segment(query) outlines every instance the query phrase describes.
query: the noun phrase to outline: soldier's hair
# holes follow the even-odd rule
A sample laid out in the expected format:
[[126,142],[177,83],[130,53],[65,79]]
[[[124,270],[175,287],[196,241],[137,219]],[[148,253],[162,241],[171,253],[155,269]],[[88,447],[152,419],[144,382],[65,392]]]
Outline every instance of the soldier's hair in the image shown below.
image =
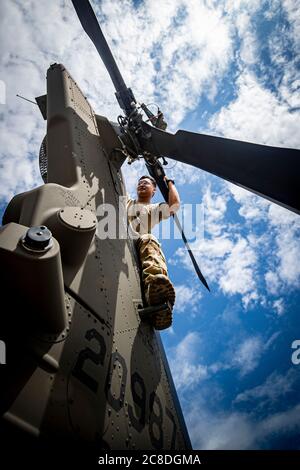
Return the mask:
[[151,181],[153,186],[156,188],[157,185],[155,179],[152,177],[148,175],[144,175],[140,177],[138,181],[143,180],[141,179],[146,179],[146,178],[150,180]]

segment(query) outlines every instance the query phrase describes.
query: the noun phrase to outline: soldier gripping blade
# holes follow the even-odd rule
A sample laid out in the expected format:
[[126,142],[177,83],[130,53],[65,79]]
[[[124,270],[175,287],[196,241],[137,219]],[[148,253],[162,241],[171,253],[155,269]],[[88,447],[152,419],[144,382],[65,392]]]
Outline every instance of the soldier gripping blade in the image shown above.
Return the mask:
[[169,192],[168,203],[160,203],[152,204],[151,199],[156,191],[156,180],[150,176],[141,176],[138,181],[137,190],[137,200],[133,200],[127,196],[127,213],[128,219],[129,235],[136,240],[136,247],[140,259],[142,274],[142,282],[146,301],[149,306],[156,306],[168,303],[170,307],[168,310],[164,309],[159,310],[151,317],[153,325],[156,329],[165,329],[172,325],[172,311],[175,301],[175,290],[168,276],[166,261],[159,242],[153,234],[151,234],[151,229],[162,220],[167,219],[177,211],[180,204],[179,195],[176,189],[174,181],[164,178],[168,186]]

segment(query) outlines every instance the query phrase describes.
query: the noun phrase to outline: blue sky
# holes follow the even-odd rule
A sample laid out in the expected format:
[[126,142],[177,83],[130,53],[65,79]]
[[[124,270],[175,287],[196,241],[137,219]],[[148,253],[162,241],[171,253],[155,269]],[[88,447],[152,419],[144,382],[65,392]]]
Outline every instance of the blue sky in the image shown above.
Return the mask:
[[[300,448],[300,366],[291,362],[293,340],[300,339],[299,316],[300,292],[299,234],[300,228],[299,216],[205,172],[170,160],[167,175],[175,179],[183,204],[200,204],[204,214],[204,236],[190,243],[211,289],[210,294],[199,284],[181,240],[161,240],[169,265],[169,272],[177,291],[173,328],[161,333],[193,445],[196,449],[265,449]],[[183,0],[113,1],[92,2],[126,81],[140,101],[157,103],[165,113],[171,132],[180,128],[270,145],[300,148],[300,92],[299,67],[300,33],[300,0],[261,0],[187,1]],[[45,124],[35,106],[15,98],[16,92],[31,99],[45,92],[45,74],[50,62],[63,62],[88,97],[96,112],[115,120],[119,112],[110,80],[93,47],[82,31],[70,2],[10,1],[1,4],[1,61],[0,80],[5,84],[6,94],[0,105],[0,191],[1,213],[12,196],[41,184],[37,159],[40,143],[45,133]],[[125,162],[124,172],[129,192],[134,195],[136,178],[145,171],[140,163],[129,167]]]

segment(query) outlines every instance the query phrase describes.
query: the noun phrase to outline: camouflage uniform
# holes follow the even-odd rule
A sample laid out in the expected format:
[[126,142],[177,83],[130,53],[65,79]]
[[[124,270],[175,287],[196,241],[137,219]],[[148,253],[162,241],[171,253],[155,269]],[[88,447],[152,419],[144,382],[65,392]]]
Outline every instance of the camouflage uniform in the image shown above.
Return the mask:
[[[170,215],[169,207],[166,203],[156,204],[142,204],[128,198],[127,203],[127,210],[128,218],[131,234],[136,240],[136,246],[141,265],[142,275],[142,282],[146,300],[149,305],[156,305],[164,303],[168,301],[173,309],[175,298],[175,292],[172,284],[168,277],[168,272],[165,257],[161,249],[161,245],[155,236],[151,233],[151,229],[163,219],[167,219]],[[171,313],[167,315],[165,314],[157,314],[153,322],[155,328],[162,329],[170,326],[172,322]]]

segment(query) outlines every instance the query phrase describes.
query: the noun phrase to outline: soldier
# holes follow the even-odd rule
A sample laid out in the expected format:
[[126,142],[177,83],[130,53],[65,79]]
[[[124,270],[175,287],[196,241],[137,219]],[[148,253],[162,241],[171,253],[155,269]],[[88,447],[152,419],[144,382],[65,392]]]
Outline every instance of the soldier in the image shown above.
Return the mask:
[[156,182],[154,178],[144,175],[139,178],[137,188],[137,200],[127,197],[127,212],[130,236],[136,240],[136,245],[141,264],[142,276],[142,282],[146,301],[149,306],[153,306],[169,302],[170,308],[169,315],[162,311],[153,317],[153,324],[156,329],[164,329],[168,327],[172,324],[172,311],[175,301],[175,290],[168,276],[165,256],[161,250],[161,246],[156,237],[151,233],[151,229],[162,220],[167,219],[179,209],[180,199],[173,180],[165,178],[169,191],[169,196],[168,203],[151,203],[151,199],[156,191]]

